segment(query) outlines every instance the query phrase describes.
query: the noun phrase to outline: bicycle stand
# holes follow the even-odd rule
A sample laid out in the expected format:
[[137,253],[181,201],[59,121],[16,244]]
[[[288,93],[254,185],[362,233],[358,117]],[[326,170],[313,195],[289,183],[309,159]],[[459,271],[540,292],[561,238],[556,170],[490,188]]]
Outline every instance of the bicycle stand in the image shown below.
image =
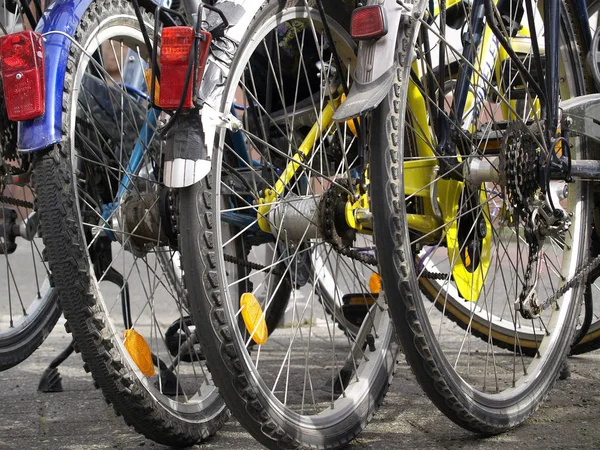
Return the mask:
[[63,392],[62,381],[57,367],[66,360],[74,351],[74,340],[72,340],[65,350],[62,351],[50,364],[45,370],[40,380],[38,387],[38,391],[46,393],[55,392]]

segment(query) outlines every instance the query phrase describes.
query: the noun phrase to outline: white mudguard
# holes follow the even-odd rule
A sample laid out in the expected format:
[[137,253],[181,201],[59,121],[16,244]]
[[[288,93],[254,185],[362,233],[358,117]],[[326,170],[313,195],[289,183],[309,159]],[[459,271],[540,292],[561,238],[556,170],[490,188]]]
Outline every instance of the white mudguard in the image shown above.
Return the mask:
[[[246,32],[252,19],[263,5],[263,1],[255,0],[222,0],[214,6],[220,9],[228,20],[229,24],[224,37],[213,39],[211,46],[211,52],[206,63],[198,97],[201,105],[200,117],[194,112],[177,120],[167,137],[167,145],[164,172],[165,186],[172,188],[181,188],[195,184],[207,176],[211,169],[213,149],[218,130],[238,130],[241,124],[232,114],[224,115],[218,112],[221,108],[222,96],[232,60],[241,40]],[[217,21],[217,13],[211,12],[207,17],[210,23],[211,15]]]

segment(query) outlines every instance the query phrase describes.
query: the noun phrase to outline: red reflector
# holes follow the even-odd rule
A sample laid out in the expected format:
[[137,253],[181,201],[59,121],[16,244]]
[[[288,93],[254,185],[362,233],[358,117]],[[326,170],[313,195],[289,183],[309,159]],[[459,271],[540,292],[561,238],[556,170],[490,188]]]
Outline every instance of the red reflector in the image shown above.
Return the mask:
[[192,27],[180,26],[176,26],[172,27],[163,28],[162,37],[162,42],[160,59],[162,64],[172,64],[184,62],[188,62],[194,39],[194,31]]
[[[162,42],[160,56],[161,72],[159,106],[165,109],[178,109],[184,91],[187,68],[192,55],[195,33],[193,27],[176,26],[164,28],[162,32]],[[199,47],[196,77],[198,84],[201,79],[211,40],[211,34],[201,30],[202,37],[199,42]],[[192,73],[183,105],[185,109],[193,108],[193,94],[195,89],[192,84],[194,78]]]
[[43,115],[45,108],[44,62],[44,52],[41,35],[29,30],[0,37],[0,65],[6,106],[9,119],[15,121],[31,119]]
[[351,25],[351,37],[356,40],[377,39],[387,34],[387,23],[385,14],[383,8],[377,5],[372,6],[366,6],[355,9],[352,14]]

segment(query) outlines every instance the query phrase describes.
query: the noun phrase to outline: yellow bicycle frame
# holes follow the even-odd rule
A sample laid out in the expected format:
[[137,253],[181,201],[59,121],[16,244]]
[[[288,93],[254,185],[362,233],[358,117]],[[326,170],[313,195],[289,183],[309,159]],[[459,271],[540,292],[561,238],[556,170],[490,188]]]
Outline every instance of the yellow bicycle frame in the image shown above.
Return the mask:
[[[433,150],[436,144],[428,119],[427,102],[417,85],[410,79],[407,94],[407,101],[411,124],[414,134],[417,159],[404,161],[403,166],[404,191],[407,198],[416,197],[421,199],[422,212],[407,214],[408,228],[427,238],[423,242],[432,244],[445,239],[452,270],[452,276],[462,297],[470,301],[476,301],[480,296],[490,264],[491,255],[492,229],[485,185],[480,186],[479,201],[483,208],[486,231],[482,244],[478,268],[469,270],[468,252],[461,256],[457,216],[464,185],[463,181],[436,179],[439,165]],[[342,100],[340,95],[333,106],[330,101],[323,110],[319,119],[313,126],[275,184],[274,189],[266,189],[263,198],[259,199],[258,222],[261,229],[266,232],[272,232],[267,217],[271,207],[284,192],[287,185],[309,155],[322,133],[330,127],[334,110]],[[489,83],[487,79],[481,79],[482,63],[492,50],[494,63],[490,76],[496,75],[500,87],[500,63],[509,56],[498,45],[494,50],[493,33],[486,24],[478,56],[473,64],[474,68],[470,83],[475,87]],[[347,201],[346,214],[347,224],[362,233],[370,233],[372,229],[364,227],[355,220],[354,210],[368,208],[369,202],[367,194],[363,193],[356,202]],[[466,117],[482,105],[476,104],[486,99],[477,97],[470,89],[465,104]],[[514,117],[508,106],[502,105],[502,116],[507,119]],[[465,132],[474,132],[473,123],[466,123]],[[420,72],[417,60],[412,68],[420,79]],[[457,3],[461,0],[451,0],[451,6]],[[526,30],[521,32],[521,37],[528,35]],[[540,102],[536,102],[538,112]]]

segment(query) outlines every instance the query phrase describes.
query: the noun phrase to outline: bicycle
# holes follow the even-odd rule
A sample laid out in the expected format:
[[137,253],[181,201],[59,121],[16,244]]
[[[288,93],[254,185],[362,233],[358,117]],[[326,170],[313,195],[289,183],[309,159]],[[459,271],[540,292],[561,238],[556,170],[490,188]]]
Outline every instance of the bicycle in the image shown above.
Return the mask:
[[[337,184],[335,178],[320,190],[305,187],[295,172],[315,174],[311,140],[302,148],[306,132],[298,137],[277,122],[264,105],[240,126],[227,113],[234,95],[233,87],[215,115],[220,127],[241,132],[257,155],[250,161],[230,147],[222,134],[217,149],[232,153],[230,162],[216,155],[212,176],[195,188],[187,204],[197,204],[190,218],[181,217],[192,231],[191,245],[197,245],[197,257],[188,267],[196,267],[205,282],[190,286],[199,302],[195,316],[211,360],[227,368],[223,377],[243,376],[241,386],[227,398],[228,403],[241,406],[251,398],[255,417],[263,411],[267,432],[257,430],[259,420],[238,413],[255,437],[268,445],[271,432],[290,440],[304,428],[297,422],[285,428],[279,401],[287,406],[287,397],[276,399],[265,375],[257,367],[259,356],[246,352],[260,329],[262,346],[270,339],[262,320],[264,299],[247,298],[248,288],[238,286],[234,264],[244,260],[234,252],[221,249],[249,234],[256,240],[287,233],[293,236],[293,249],[315,242],[296,232],[296,225],[313,239],[329,239],[328,231],[318,228],[328,217],[352,248],[355,238],[375,228],[379,261],[391,312],[403,344],[409,349],[407,357],[430,398],[453,420],[471,430],[492,434],[522,422],[539,404],[561,368],[574,330],[587,238],[589,211],[584,208],[569,216],[573,197],[587,199],[587,184],[580,180],[589,145],[566,120],[559,137],[530,130],[543,116],[558,117],[548,106],[539,83],[543,71],[532,5],[528,5],[531,32],[519,28],[525,10],[502,3],[503,26],[492,20],[494,7],[480,1],[474,10],[458,2],[429,12],[425,3],[388,2],[355,10],[367,16],[352,37],[363,40],[351,91],[346,102],[336,98],[337,86],[330,87],[330,100],[317,107],[317,136],[332,125],[326,113],[330,107],[343,130],[358,126],[343,122],[356,117],[372,127],[367,146],[358,144],[355,173],[335,196],[338,202],[330,216],[313,206],[331,201],[326,189]],[[593,91],[591,76],[581,74],[578,52],[571,46],[561,47],[568,69],[562,82],[561,101]],[[471,50],[455,50],[444,35],[447,20],[479,36]],[[561,19],[562,42],[586,43],[585,21]],[[570,181],[566,167],[577,181],[568,185],[529,168],[517,178],[516,162],[537,165],[538,153],[541,163],[554,164],[552,178]],[[244,91],[260,89],[266,77],[247,75],[238,68],[233,79]],[[551,270],[541,278],[540,268],[563,258],[572,260],[558,280]],[[503,270],[513,271],[501,288],[502,302],[490,311],[486,295],[499,292]],[[518,262],[493,254],[498,249],[518,249]],[[241,110],[260,104],[261,94],[249,94],[251,101],[237,102]],[[273,265],[256,263],[248,267],[260,274],[275,270]],[[389,66],[397,45],[401,52],[403,66]],[[544,301],[530,301],[544,285],[549,293]],[[494,27],[481,37],[484,14]],[[498,176],[505,168],[499,164],[509,164],[510,183]],[[537,246],[552,245],[559,256],[537,250]],[[247,172],[245,179],[232,163],[242,160]],[[528,374],[521,377],[510,370],[518,362]],[[382,167],[381,146],[393,149],[386,152],[387,172]],[[269,140],[282,136],[288,153]],[[249,306],[256,311],[249,319],[238,319]],[[551,152],[537,149],[556,137]],[[332,66],[345,75],[354,73],[338,63]],[[432,60],[432,48],[442,48],[436,62]],[[279,90],[272,100],[284,103],[285,97]],[[531,260],[520,252],[532,245]],[[388,111],[391,107],[407,109],[407,114]],[[445,62],[450,51],[458,63]],[[486,365],[496,378],[487,381]],[[577,234],[565,244],[566,231]],[[548,304],[562,305],[561,310],[548,309]],[[480,359],[462,358],[479,352]],[[397,144],[409,156],[394,151]],[[285,204],[285,214],[273,213]],[[335,45],[328,47],[335,62]],[[533,100],[527,90],[537,87]],[[292,161],[287,167],[275,158]],[[452,349],[456,365],[448,362]],[[444,155],[437,147],[450,146]],[[290,111],[301,103],[292,100]],[[294,224],[281,217],[290,214]],[[558,97],[547,102],[558,106]],[[391,90],[393,96],[380,105]],[[483,374],[483,386],[475,374]],[[538,57],[528,54],[533,46]],[[511,32],[502,40],[504,28]],[[435,30],[439,22],[444,33]]]
[[[203,179],[179,191],[179,212],[183,249],[184,280],[190,295],[193,319],[216,383],[233,414],[255,439],[267,446],[339,448],[356,437],[375,413],[389,387],[398,349],[379,283],[373,241],[366,228],[361,236],[335,219],[338,211],[362,181],[358,131],[365,123],[334,125],[330,118],[343,96],[344,85],[355,64],[356,46],[347,32],[351,9],[338,2],[265,2],[241,19],[238,30],[214,41],[213,59],[207,61],[200,96],[205,146],[204,162],[211,165],[210,173]],[[283,323],[268,322],[270,308],[286,308]]]
[[[367,72],[356,73],[361,83],[336,112],[336,120],[369,113],[372,121],[370,171],[372,178],[369,194],[380,267],[390,309],[405,355],[424,391],[442,412],[463,428],[490,435],[520,424],[535,411],[557,378],[572,342],[585,274],[598,260],[587,261],[592,199],[590,179],[597,179],[595,172],[582,170],[588,163],[593,165],[591,134],[578,125],[584,109],[594,101],[585,95],[595,91],[592,79],[581,59],[591,40],[582,7],[568,2],[546,2],[543,21],[531,2],[491,2],[483,0],[468,4],[443,2],[433,11],[426,2],[387,2],[382,6],[369,3],[362,13],[387,16],[391,32],[381,38],[382,26],[376,26],[376,45],[365,40],[362,68],[374,61],[373,79],[359,78]],[[460,302],[465,326],[459,328],[446,312]],[[446,86],[450,58],[457,61],[458,73],[452,86]],[[463,28],[463,49],[453,43],[449,27]],[[500,347],[496,327],[503,327],[511,340]],[[522,327],[528,328],[533,346],[528,349],[522,340]],[[391,65],[381,58],[381,48],[395,57]]]
[[[184,95],[175,96],[176,111],[166,125],[166,117],[156,103],[159,78],[155,56],[159,21],[186,20],[170,9],[157,11],[155,24],[135,3],[64,1],[36,28],[44,37],[46,71],[46,110],[39,120],[23,121],[18,146],[39,152],[35,161],[35,180],[48,259],[69,327],[88,369],[114,409],[140,432],[157,441],[174,445],[189,445],[214,434],[229,415],[207,370],[188,313],[188,300],[179,269],[179,253],[187,254],[178,242],[177,195],[173,190],[190,180],[177,178],[179,158],[165,155],[164,147],[177,142],[177,138],[198,116],[180,113]],[[277,287],[268,291],[281,299],[268,310],[267,323],[274,328],[289,301],[292,280],[274,272]],[[389,383],[393,354],[379,354],[378,402]],[[320,274],[321,287],[328,283],[323,302],[329,302],[329,314],[338,314],[340,297],[330,279]],[[380,341],[391,343],[391,323],[385,320],[385,334],[372,343],[365,335],[357,340],[378,346]],[[134,285],[128,274],[138,272],[137,282],[145,285],[147,299],[135,298]],[[350,334],[357,328],[355,319],[335,320]],[[243,21],[226,29],[229,38],[245,30]],[[354,372],[348,369],[343,381],[334,388],[345,390],[346,377]],[[145,82],[133,69],[140,67],[148,76]],[[170,124],[174,129],[165,140],[162,132]],[[358,318],[367,314],[355,303]],[[161,91],[164,95],[170,86],[163,81]],[[140,266],[146,271],[147,283],[142,279]],[[80,23],[76,28],[65,26],[73,21]],[[297,272],[293,283],[303,284]],[[246,270],[246,263],[240,263],[236,269]],[[117,64],[108,64],[108,56],[112,56]],[[166,312],[166,303],[177,306]],[[357,343],[354,352],[363,352]],[[225,21],[224,13],[215,13]],[[277,256],[282,249],[272,249]],[[189,80],[191,71],[186,61]],[[254,1],[248,6],[259,7]]]
[[[13,52],[30,52],[36,63],[21,70],[36,82],[28,84],[28,91],[19,90],[23,98],[46,99],[19,125],[18,148],[27,150],[32,157],[38,211],[48,262],[67,322],[67,326],[84,361],[84,370],[91,372],[96,386],[130,426],[149,438],[168,445],[189,446],[212,436],[230,416],[208,371],[188,311],[188,298],[182,281],[174,194],[165,184],[165,148],[171,141],[159,133],[170,115],[155,106],[153,69],[160,27],[191,23],[196,5],[190,2],[185,13],[148,3],[145,11],[136,1],[64,0],[55,2],[32,33],[26,33]],[[43,57],[45,68],[43,77],[36,59]]]

